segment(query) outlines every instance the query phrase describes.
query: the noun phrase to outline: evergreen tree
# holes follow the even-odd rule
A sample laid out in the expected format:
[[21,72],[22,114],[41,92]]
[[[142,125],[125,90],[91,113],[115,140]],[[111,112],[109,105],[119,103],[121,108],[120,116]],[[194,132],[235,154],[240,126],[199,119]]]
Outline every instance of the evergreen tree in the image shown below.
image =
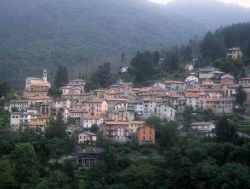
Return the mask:
[[127,62],[126,57],[124,52],[122,52],[121,59],[121,67],[125,66]]
[[226,55],[226,46],[223,40],[219,38],[214,34],[212,32],[208,32],[204,38],[204,39],[202,43],[200,49],[201,47],[201,52],[202,56],[211,58],[211,59],[215,60],[217,58],[225,57]]
[[96,86],[103,88],[107,87],[115,82],[115,78],[112,72],[111,63],[107,62],[102,65],[98,66],[98,67],[92,78],[92,79],[94,82]]
[[59,65],[57,69],[56,75],[55,77],[54,86],[58,89],[62,87],[66,86],[66,84],[67,84],[69,80],[68,79],[68,74],[67,67],[60,65]]
[[237,103],[242,106],[243,106],[243,105],[247,98],[247,94],[246,93],[242,87],[243,86],[239,86],[236,93],[236,103]]
[[0,99],[2,97],[6,97],[11,93],[11,89],[8,83],[9,82],[4,81],[0,83]]
[[153,61],[156,66],[159,62],[160,58],[159,52],[157,51],[155,51],[153,55]]
[[154,67],[152,57],[150,53],[150,52],[147,51],[143,53],[139,52],[138,51],[136,55],[131,61],[132,71],[135,76],[135,82],[138,83],[142,83],[148,80],[152,79],[154,71]]

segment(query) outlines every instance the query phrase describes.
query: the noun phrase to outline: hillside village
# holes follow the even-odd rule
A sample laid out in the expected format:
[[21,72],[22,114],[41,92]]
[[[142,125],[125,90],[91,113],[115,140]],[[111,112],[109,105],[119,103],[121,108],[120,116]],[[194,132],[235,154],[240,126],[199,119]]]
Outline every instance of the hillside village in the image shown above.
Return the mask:
[[[74,124],[68,125],[66,131],[70,136],[78,132],[78,143],[95,143],[97,139],[96,134],[90,132],[93,126],[98,127],[99,133],[104,137],[117,142],[127,142],[135,139],[140,143],[155,143],[155,136],[154,125],[146,125],[145,120],[150,117],[155,116],[165,121],[174,121],[184,113],[186,109],[198,110],[202,112],[209,110],[218,115],[231,115],[240,105],[236,103],[235,98],[240,87],[248,95],[245,104],[250,104],[250,77],[242,78],[237,80],[231,75],[223,72],[213,67],[209,67],[194,69],[193,64],[188,64],[184,66],[188,75],[184,81],[176,80],[167,80],[153,84],[152,86],[137,88],[131,83],[120,81],[104,89],[99,89],[88,92],[85,92],[85,81],[81,79],[72,80],[65,86],[61,88],[62,94],[58,100],[48,96],[48,91],[51,85],[47,78],[47,72],[45,69],[41,78],[27,77],[22,99],[15,99],[5,104],[5,110],[10,111],[10,124],[14,131],[21,131],[27,128],[40,128],[44,131],[49,122],[51,116],[55,117],[60,113],[65,123],[70,119],[74,119]],[[208,122],[192,123],[192,130],[201,136],[213,136],[214,128],[213,119]],[[243,57],[239,48],[228,49],[228,58],[237,59]]]

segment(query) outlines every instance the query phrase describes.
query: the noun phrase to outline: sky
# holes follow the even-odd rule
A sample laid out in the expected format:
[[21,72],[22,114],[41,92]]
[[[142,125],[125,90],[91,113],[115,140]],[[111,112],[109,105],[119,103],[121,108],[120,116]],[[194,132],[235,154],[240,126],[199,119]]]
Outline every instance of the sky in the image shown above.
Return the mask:
[[[235,3],[242,6],[249,7],[250,7],[250,0],[218,0],[226,3]],[[149,0],[156,3],[166,4],[171,1],[173,0]]]

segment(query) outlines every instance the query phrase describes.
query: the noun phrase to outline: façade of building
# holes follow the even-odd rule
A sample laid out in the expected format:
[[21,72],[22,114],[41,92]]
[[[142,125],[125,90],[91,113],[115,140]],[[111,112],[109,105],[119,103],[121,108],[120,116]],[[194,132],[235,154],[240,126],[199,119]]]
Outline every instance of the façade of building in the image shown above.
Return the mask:
[[47,78],[47,72],[45,68],[43,72],[43,77],[41,78],[30,77],[26,78],[25,87],[25,89],[23,93],[23,97],[26,98],[30,98],[36,96],[47,96],[49,88],[51,87],[51,85]]

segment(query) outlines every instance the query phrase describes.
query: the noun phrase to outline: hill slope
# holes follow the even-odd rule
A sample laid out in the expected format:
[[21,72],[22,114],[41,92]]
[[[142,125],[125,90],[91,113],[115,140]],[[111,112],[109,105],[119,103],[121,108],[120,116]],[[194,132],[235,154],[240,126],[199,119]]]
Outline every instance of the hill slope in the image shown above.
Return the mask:
[[220,1],[216,0],[175,0],[173,1],[167,5],[167,9],[173,11],[177,14],[181,15],[187,18],[195,21],[200,23],[204,25],[211,30],[211,29],[215,29],[221,26],[225,26],[234,23],[242,22],[246,22],[250,21],[250,9],[234,4],[226,4]]
[[51,76],[57,64],[61,64],[68,65],[72,75],[76,75],[88,71],[93,65],[107,60],[116,61],[124,50],[127,54],[131,54],[138,50],[147,49],[157,49],[184,42],[196,34],[202,34],[209,28],[206,23],[196,20],[191,19],[186,15],[182,15],[178,12],[172,12],[177,8],[171,9],[153,4],[145,0],[60,0],[1,0],[0,3],[0,74],[0,80],[7,80],[13,83],[19,82],[23,82],[24,77],[39,74],[43,68],[48,68]]

